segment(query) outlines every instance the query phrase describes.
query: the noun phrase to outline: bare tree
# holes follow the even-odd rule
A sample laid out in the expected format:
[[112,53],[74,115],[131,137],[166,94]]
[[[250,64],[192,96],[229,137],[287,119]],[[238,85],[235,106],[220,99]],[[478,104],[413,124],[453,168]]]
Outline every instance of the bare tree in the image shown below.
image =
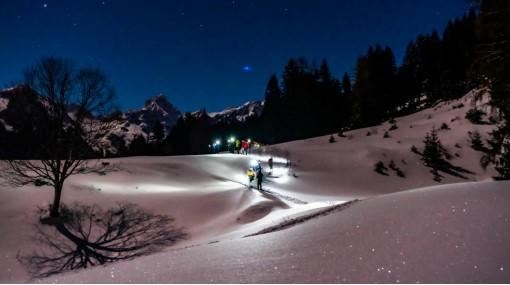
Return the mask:
[[186,239],[188,235],[181,229],[173,226],[173,218],[163,215],[158,215],[148,212],[134,204],[118,204],[118,206],[105,211],[96,205],[90,206],[75,204],[70,208],[62,205],[62,218],[53,226],[49,227],[36,224],[37,231],[35,237],[39,244],[37,250],[27,255],[18,253],[18,258],[27,268],[34,278],[40,278],[67,271],[128,259],[155,252],[163,248],[174,244],[180,240]]
[[94,120],[89,119],[92,115],[107,111],[114,97],[114,92],[109,83],[107,76],[97,69],[84,69],[76,71],[72,62],[66,59],[52,57],[42,58],[42,59],[24,72],[24,84],[42,96],[44,103],[48,107],[49,123],[46,133],[38,142],[41,152],[35,160],[8,160],[8,167],[4,172],[10,182],[17,184],[25,184],[32,183],[42,180],[54,188],[54,199],[51,206],[50,217],[59,217],[59,208],[61,196],[66,179],[84,169],[87,165],[86,159],[92,156],[91,147],[92,139],[87,137]]

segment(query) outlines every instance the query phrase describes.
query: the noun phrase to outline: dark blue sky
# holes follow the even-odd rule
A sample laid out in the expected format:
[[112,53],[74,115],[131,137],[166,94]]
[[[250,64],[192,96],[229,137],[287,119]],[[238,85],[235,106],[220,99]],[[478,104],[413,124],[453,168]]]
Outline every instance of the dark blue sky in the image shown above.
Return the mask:
[[311,60],[327,59],[331,69],[337,76],[346,71],[352,74],[356,58],[372,44],[377,43],[390,46],[395,53],[397,60],[401,61],[407,43],[418,34],[428,32],[435,28],[441,31],[448,21],[465,13],[469,7],[467,0],[213,0],[183,0],[179,1],[135,0],[0,0],[0,84],[4,86],[15,80],[19,80],[23,69],[46,54],[71,58],[80,66],[98,66],[109,75],[117,91],[119,105],[124,109],[139,108],[147,97],[163,92],[171,102],[183,111],[192,111],[202,107],[215,111],[250,100],[261,99],[269,76],[273,73],[280,74],[289,57],[304,56]]

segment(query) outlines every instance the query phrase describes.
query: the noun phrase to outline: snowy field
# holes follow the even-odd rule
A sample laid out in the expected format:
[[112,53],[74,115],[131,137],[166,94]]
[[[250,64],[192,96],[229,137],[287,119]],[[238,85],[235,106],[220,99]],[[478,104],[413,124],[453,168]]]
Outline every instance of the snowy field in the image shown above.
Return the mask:
[[[62,198],[64,203],[96,204],[104,208],[114,207],[118,202],[131,202],[157,214],[164,214],[175,218],[176,226],[183,227],[189,237],[158,253],[98,267],[58,274],[42,280],[33,280],[16,257],[28,254],[37,246],[33,238],[39,215],[35,210],[52,200],[52,190],[47,187],[26,186],[18,188],[6,185],[0,187],[0,282],[93,282],[97,283],[198,282],[325,282],[510,282],[510,233],[509,182],[493,182],[494,169],[483,170],[479,163],[481,154],[470,147],[468,131],[479,131],[484,138],[494,125],[473,125],[463,117],[474,104],[482,104],[470,93],[462,99],[437,106],[396,120],[397,129],[389,131],[389,138],[382,137],[391,126],[389,122],[373,127],[346,132],[344,137],[335,136],[336,143],[328,143],[329,135],[267,147],[260,156],[244,156],[228,154],[168,157],[139,157],[110,159],[112,170],[103,175],[92,173],[71,177],[66,183]],[[412,144],[422,151],[425,133],[447,122],[449,128],[438,132],[440,139],[453,156],[451,164],[469,170],[460,177],[444,174],[441,183],[434,181],[429,169],[423,166],[420,156],[410,151]],[[275,169],[272,176],[266,178],[263,193],[248,188],[245,172],[254,159],[261,160],[266,171],[269,154],[275,154]],[[318,216],[278,231],[246,237],[280,223],[322,211],[354,199],[363,200],[323,216]],[[387,165],[392,161],[406,176],[400,178],[390,169],[387,176],[374,172],[374,164],[381,160]],[[287,157],[291,162],[290,169],[285,166]]]

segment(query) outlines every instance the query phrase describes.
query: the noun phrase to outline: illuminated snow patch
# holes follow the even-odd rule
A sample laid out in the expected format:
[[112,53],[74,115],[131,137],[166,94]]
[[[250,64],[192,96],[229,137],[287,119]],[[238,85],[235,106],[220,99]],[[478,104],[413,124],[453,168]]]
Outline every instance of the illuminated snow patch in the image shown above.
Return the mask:
[[185,188],[178,187],[161,184],[150,184],[146,183],[142,184],[134,184],[133,186],[129,186],[110,183],[94,183],[92,186],[97,190],[107,192],[128,194],[151,193],[157,193],[180,192],[188,190]]
[[[271,156],[267,155],[250,155],[250,158],[261,161],[262,162],[267,163]],[[273,163],[285,164],[287,163],[287,159],[286,158],[278,157],[273,156]]]

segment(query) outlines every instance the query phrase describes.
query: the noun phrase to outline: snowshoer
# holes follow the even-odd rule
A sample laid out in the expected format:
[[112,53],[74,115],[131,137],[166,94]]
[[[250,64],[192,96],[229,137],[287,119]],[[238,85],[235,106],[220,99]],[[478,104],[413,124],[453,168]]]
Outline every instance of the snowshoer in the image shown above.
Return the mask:
[[238,138],[235,142],[235,149],[238,155],[240,152],[241,147],[241,143]]
[[254,180],[255,176],[255,170],[254,172],[253,168],[249,168],[247,171],[247,175],[249,179],[249,183],[247,184],[249,184]]
[[247,155],[248,154],[248,150],[249,146],[247,141],[245,140],[243,140],[242,143],[242,148],[243,154]]
[[262,190],[262,185],[263,175],[262,170],[260,167],[257,172],[256,179],[257,177],[257,190]]

